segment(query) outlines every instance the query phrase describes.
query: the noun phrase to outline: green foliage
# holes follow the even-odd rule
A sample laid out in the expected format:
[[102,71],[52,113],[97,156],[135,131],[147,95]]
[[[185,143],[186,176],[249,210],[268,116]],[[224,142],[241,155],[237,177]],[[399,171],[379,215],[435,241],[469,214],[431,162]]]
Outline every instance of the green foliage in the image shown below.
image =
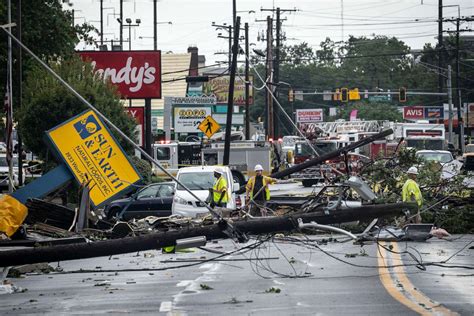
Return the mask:
[[134,155],[130,157],[130,158],[133,164],[142,178],[144,184],[149,184],[153,182],[152,179],[152,169],[150,163],[147,161],[139,158]]
[[346,106],[339,108],[339,114],[337,118],[341,118],[349,121],[350,114],[353,109],[358,110],[357,117],[362,120],[382,120],[399,121],[397,122],[403,121],[402,115],[396,106],[391,104],[385,103],[370,103],[362,101],[358,102],[351,103]]
[[[20,132],[27,147],[42,157],[46,157],[46,147],[43,141],[44,132],[88,109],[84,104],[61,84],[43,69],[37,66],[32,70],[24,88],[23,108],[16,112]],[[81,61],[79,57],[74,56],[70,59],[54,63],[50,66],[81,95],[92,104],[128,136],[134,138],[135,121],[124,112],[119,96],[114,88],[97,77],[93,75],[91,65]],[[126,148],[130,148],[129,144],[121,143]],[[120,142],[120,137],[115,135]]]

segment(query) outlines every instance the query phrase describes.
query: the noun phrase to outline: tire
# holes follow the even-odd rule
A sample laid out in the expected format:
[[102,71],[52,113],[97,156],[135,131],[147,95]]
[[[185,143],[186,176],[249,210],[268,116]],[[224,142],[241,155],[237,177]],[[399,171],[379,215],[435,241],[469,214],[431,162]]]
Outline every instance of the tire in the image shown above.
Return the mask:
[[119,213],[120,213],[122,209],[119,207],[112,207],[106,215],[107,220],[108,219],[111,219]]

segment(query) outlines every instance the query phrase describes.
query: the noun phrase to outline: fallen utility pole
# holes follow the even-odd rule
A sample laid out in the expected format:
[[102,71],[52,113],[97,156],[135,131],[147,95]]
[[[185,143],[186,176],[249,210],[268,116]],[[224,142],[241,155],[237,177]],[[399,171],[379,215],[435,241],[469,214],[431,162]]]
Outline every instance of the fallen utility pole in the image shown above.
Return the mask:
[[393,133],[393,129],[388,129],[381,132],[365,138],[361,140],[326,154],[307,161],[271,175],[271,177],[276,178],[282,178],[304,169],[320,164],[328,160],[338,157],[343,154],[345,154],[359,147],[363,146],[372,142],[376,140],[384,138],[389,135]]
[[[45,262],[53,262],[107,256],[161,248],[167,246],[176,245],[177,239],[205,236],[206,240],[223,239],[229,237],[223,231],[219,224],[190,228],[185,228],[175,231],[151,233],[146,235],[112,240],[94,242],[85,244],[59,245],[16,250],[0,251],[0,267],[12,266]],[[415,211],[416,203],[395,203],[391,204],[367,205],[347,210],[332,211],[328,216],[324,212],[306,213],[295,213],[287,216],[240,220],[233,223],[234,227],[243,233],[255,235],[282,232],[290,232],[298,229],[298,218],[306,223],[313,221],[319,224],[331,224],[385,217],[400,214],[405,210]]]

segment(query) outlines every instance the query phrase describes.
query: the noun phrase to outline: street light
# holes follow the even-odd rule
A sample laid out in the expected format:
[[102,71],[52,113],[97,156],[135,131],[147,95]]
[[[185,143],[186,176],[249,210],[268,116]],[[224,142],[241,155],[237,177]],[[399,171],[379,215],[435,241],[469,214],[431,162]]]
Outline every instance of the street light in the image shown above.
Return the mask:
[[[137,18],[135,21],[136,24],[132,24],[132,19],[130,18],[126,18],[125,21],[128,24],[123,26],[129,28],[129,50],[131,50],[131,29],[132,27],[136,27],[140,25],[141,21],[141,19]],[[117,18],[117,21],[121,24],[122,24],[122,20],[119,18]]]

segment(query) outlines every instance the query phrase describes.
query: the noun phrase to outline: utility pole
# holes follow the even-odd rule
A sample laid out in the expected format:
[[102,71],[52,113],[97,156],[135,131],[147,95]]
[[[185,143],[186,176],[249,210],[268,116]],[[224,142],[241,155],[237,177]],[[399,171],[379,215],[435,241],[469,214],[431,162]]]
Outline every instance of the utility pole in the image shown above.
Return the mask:
[[457,111],[458,117],[459,139],[459,150],[461,151],[461,155],[464,151],[464,130],[462,114],[461,110],[462,104],[461,92],[460,87],[460,74],[459,51],[459,44],[460,22],[460,17],[457,18],[456,25],[456,87],[458,99],[458,107]]
[[234,32],[234,39],[232,55],[232,62],[230,66],[230,70],[229,89],[228,97],[227,116],[226,120],[225,141],[224,150],[223,165],[228,166],[229,164],[230,152],[231,130],[232,126],[233,106],[234,93],[235,79],[237,66],[237,62],[239,47],[240,17],[237,17],[235,23]]
[[228,54],[229,68],[231,67],[232,61],[232,27],[230,24],[228,27],[229,38],[228,41],[229,48],[228,49]]
[[[274,70],[273,82],[274,86],[274,95],[277,100],[279,96],[278,87],[279,89],[279,72],[280,58],[281,28],[280,13],[280,9],[278,6],[276,13],[276,45],[275,49]],[[279,111],[278,107],[273,108],[274,114],[273,120],[274,124],[274,138],[276,138],[280,135],[279,130],[279,115],[278,111]]]
[[447,77],[448,75],[447,82],[448,98],[449,110],[448,131],[448,141],[449,143],[453,143],[453,113],[452,92],[452,76],[451,78],[452,72],[451,65],[448,65],[448,70]]
[[273,34],[273,21],[271,17],[267,15],[267,49],[266,58],[267,56],[266,65],[266,83],[265,83],[267,87],[266,92],[266,105],[267,111],[266,126],[267,130],[266,131],[268,138],[274,138],[274,123],[273,104],[273,100],[271,92],[269,92],[273,90],[272,80],[273,81]]
[[154,16],[153,20],[154,26],[153,25],[154,37],[154,49],[156,52],[157,48],[157,12],[157,0],[153,0],[153,12]]
[[250,56],[249,51],[249,27],[248,23],[245,23],[244,30],[245,28],[245,53],[246,57],[245,64],[245,136],[246,140],[250,140],[250,121],[249,104],[250,93],[249,70],[249,60]]
[[103,0],[100,0],[100,42],[102,47],[104,41],[103,40],[103,32],[104,34],[103,25]]
[[[275,9],[261,9],[261,11],[265,11],[276,12],[276,31],[275,40],[276,44],[275,51],[275,57],[273,61],[273,82],[272,82],[274,86],[273,91],[275,98],[278,99],[279,95],[278,89],[279,89],[280,58],[281,42],[282,37],[281,32],[282,21],[281,16],[281,12],[296,12],[296,9],[281,9],[279,6]],[[272,137],[275,138],[280,135],[280,123],[279,119],[280,115],[278,106],[273,109],[273,118],[272,116],[273,124],[273,130]]]
[[[438,0],[438,68],[441,69],[443,68],[443,14],[443,2],[442,0]],[[443,91],[443,82],[444,84],[443,78],[441,72],[438,77],[438,91],[441,92]]]

